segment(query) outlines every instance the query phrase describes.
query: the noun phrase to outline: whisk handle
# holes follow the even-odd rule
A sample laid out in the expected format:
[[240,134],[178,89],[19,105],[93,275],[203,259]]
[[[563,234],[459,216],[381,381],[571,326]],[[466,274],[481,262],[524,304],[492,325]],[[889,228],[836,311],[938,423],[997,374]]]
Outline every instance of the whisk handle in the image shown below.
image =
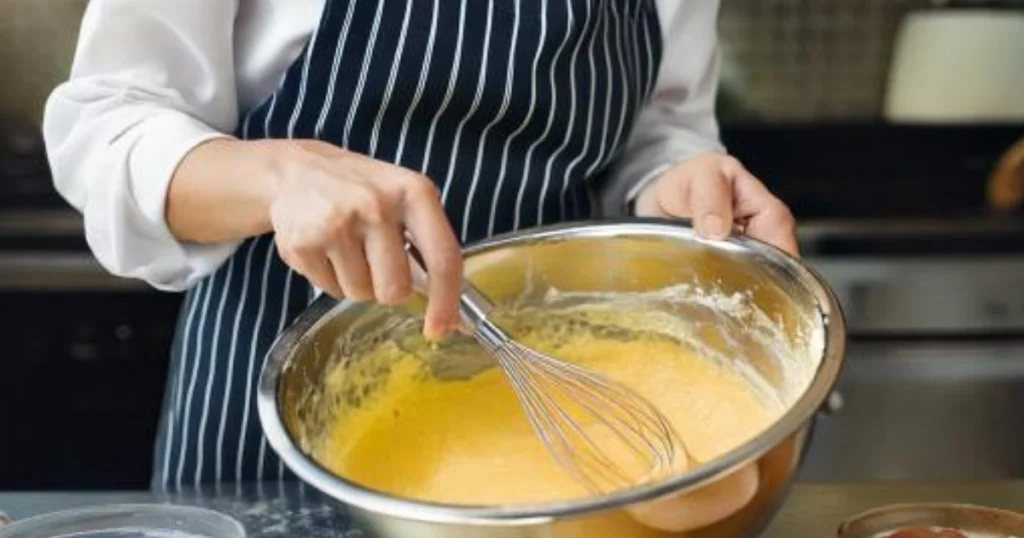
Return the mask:
[[[487,318],[494,308],[494,304],[479,290],[464,278],[461,285],[460,306],[460,316],[466,332],[472,335]],[[412,274],[413,287],[421,292],[426,294],[428,279],[425,260],[420,252],[411,241],[406,241],[405,248],[411,260],[410,266]]]

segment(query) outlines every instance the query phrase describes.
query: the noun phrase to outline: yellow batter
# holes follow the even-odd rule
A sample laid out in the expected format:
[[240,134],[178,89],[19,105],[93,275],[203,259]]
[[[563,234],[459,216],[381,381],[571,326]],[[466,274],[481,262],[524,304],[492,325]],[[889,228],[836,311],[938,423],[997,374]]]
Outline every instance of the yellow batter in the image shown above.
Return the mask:
[[[378,491],[424,501],[476,505],[504,505],[574,499],[588,496],[587,491],[568,477],[536,439],[514,395],[500,371],[494,368],[464,381],[440,381],[426,374],[419,359],[399,360],[386,386],[368,403],[332,425],[323,441],[314,449],[314,457],[333,472]],[[624,341],[578,333],[558,345],[526,335],[523,342],[565,360],[585,365],[627,385],[649,399],[669,418],[696,461],[710,460],[758,434],[781,413],[757,396],[748,381],[732,369],[701,357],[673,341],[662,339]],[[400,353],[394,345],[383,344],[375,353]]]

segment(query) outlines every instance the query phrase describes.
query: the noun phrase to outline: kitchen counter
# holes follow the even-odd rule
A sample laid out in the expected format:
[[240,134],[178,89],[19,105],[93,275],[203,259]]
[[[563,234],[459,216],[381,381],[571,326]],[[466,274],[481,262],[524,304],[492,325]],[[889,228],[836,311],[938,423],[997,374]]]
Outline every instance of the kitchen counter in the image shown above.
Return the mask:
[[[230,486],[221,489],[168,496],[145,492],[65,493],[0,493],[0,509],[17,519],[44,512],[83,506],[114,503],[173,502],[203,506],[228,513],[242,521],[252,538],[280,538],[300,536],[307,538],[359,538],[367,536],[352,527],[344,511],[323,500],[309,488],[295,484],[250,484],[240,489]],[[820,538],[832,536],[841,520],[863,510],[887,503],[939,501],[972,503],[1024,512],[1024,481],[993,481],[995,482],[828,484],[801,483],[794,486],[789,498],[763,538]]]
[[236,518],[245,526],[249,538],[364,538],[368,536],[355,529],[344,511],[324,499],[303,483],[249,483],[238,489],[233,485],[171,495],[141,491],[109,492],[14,492],[0,493],[0,509],[15,521],[37,514],[64,509],[106,504],[166,502],[198,506],[219,511]]

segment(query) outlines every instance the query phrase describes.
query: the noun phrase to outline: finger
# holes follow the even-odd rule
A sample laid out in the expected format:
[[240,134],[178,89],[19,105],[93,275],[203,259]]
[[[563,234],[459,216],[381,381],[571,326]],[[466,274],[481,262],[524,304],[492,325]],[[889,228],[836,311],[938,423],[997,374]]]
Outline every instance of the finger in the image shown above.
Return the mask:
[[679,167],[670,170],[657,180],[654,186],[643,190],[636,202],[636,209],[638,216],[652,216],[682,218],[689,218],[693,216],[690,210],[690,182]]
[[694,226],[698,234],[710,239],[724,239],[731,233],[733,219],[733,191],[732,179],[722,171],[711,169],[694,176],[690,190],[690,210],[693,216]]
[[329,259],[324,254],[305,257],[302,263],[303,269],[299,271],[316,287],[322,290],[329,295],[337,299],[343,298],[345,295],[338,283],[335,271]]
[[397,224],[390,225],[386,225],[371,227],[365,234],[364,247],[371,274],[374,294],[379,303],[391,305],[402,304],[412,292],[410,267],[404,248],[404,240]]
[[462,277],[462,258],[461,249],[443,209],[436,188],[426,180],[410,181],[403,193],[403,222],[414,243],[423,256],[428,276],[428,302],[424,330],[427,338],[438,338],[455,329],[459,322],[458,308]]
[[798,255],[798,245],[795,232],[796,228],[794,217],[788,207],[768,190],[766,186],[749,172],[739,173],[735,181],[736,207],[736,217],[747,221],[745,233],[752,237],[769,243],[795,256]]
[[[362,238],[362,248],[369,268],[374,297],[382,304],[394,305],[402,303],[411,294],[410,269],[405,254],[401,225],[397,218],[399,207],[399,201],[396,197],[385,192],[378,185],[360,180],[362,186],[357,192],[362,193],[355,201],[359,218],[358,233]],[[378,169],[381,173],[379,184],[385,183],[389,171],[387,166],[382,166]]]
[[346,234],[336,239],[335,245],[328,251],[327,255],[334,269],[337,281],[345,297],[354,301],[368,301],[374,299],[374,292],[370,270],[365,257],[362,244],[350,235]]
[[343,296],[328,259],[318,252],[303,253],[301,249],[278,243],[276,248],[280,257],[285,264],[303,276],[316,287],[336,298],[340,298]]

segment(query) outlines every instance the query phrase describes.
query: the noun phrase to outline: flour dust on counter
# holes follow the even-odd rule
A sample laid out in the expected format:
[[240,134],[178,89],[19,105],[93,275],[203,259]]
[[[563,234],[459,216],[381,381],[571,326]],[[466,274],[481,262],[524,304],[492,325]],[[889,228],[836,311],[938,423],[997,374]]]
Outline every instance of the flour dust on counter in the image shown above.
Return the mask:
[[361,529],[350,528],[348,522],[340,523],[338,516],[338,509],[325,504],[316,506],[286,507],[279,501],[262,501],[251,505],[235,516],[245,525],[249,533],[249,538],[282,538],[287,537],[318,538],[370,538]]

